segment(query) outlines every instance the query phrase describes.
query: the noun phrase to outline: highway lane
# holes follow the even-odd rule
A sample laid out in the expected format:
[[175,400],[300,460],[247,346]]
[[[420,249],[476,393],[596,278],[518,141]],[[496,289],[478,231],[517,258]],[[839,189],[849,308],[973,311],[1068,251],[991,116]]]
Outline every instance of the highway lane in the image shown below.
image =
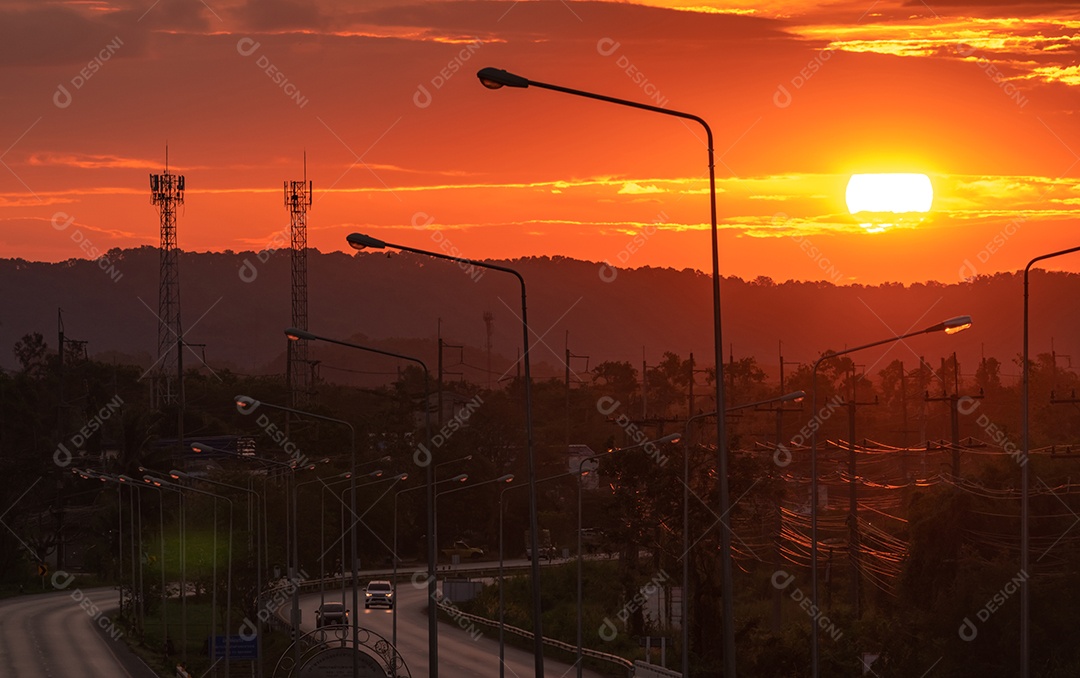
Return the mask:
[[81,590],[70,584],[68,589],[60,592],[21,596],[0,601],[0,676],[36,678],[154,678],[156,674],[127,650],[122,638],[122,632],[104,612],[115,607],[117,600],[116,590],[108,588]]
[[[440,676],[447,678],[491,678],[499,675],[498,628],[475,626],[483,632],[483,636],[476,639],[473,629],[466,630],[453,623],[440,622],[438,635]],[[408,578],[403,578],[396,592],[399,607],[397,616],[398,634],[398,650],[415,678],[421,678],[428,675],[428,657],[426,601],[426,589],[413,587]],[[506,664],[505,675],[509,678],[515,678],[534,675],[533,653],[512,647],[508,642],[505,649]],[[364,595],[361,590],[359,624],[389,639],[392,635],[392,612],[384,609],[363,610]],[[302,629],[307,632],[315,628],[315,611],[320,603],[319,593],[301,595]],[[545,678],[563,678],[577,674],[573,666],[547,658],[545,662]],[[340,602],[341,588],[326,591],[326,601]],[[346,605],[351,608],[351,590],[346,590]],[[595,672],[585,671],[583,675],[593,678],[601,678]]]

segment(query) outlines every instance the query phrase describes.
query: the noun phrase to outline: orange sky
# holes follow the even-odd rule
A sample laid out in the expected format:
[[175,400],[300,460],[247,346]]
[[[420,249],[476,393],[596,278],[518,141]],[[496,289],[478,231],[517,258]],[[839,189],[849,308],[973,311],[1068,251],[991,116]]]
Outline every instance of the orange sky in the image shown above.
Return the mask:
[[[1080,9],[1063,1],[834,2],[683,0],[647,2],[428,2],[320,0],[84,0],[52,2],[5,0],[0,4],[0,256],[50,261],[87,256],[72,233],[99,250],[158,244],[158,215],[149,200],[147,173],[162,171],[167,140],[171,167],[187,175],[187,199],[178,219],[179,246],[187,251],[263,249],[288,225],[281,182],[302,177],[304,150],[316,194],[309,220],[309,245],[324,251],[344,249],[344,236],[355,229],[422,248],[447,243],[472,258],[562,255],[622,265],[709,268],[706,153],[700,129],[675,119],[538,89],[487,91],[474,76],[479,67],[496,66],[542,81],[698,113],[715,132],[722,271],[729,275],[868,283],[959,279],[1021,267],[1036,254],[1076,245],[1080,132],[1075,115],[1080,99]],[[869,235],[846,212],[843,189],[851,172],[926,172],[936,189],[933,211],[920,225]],[[1061,259],[1059,267],[1080,271],[1080,262]]]

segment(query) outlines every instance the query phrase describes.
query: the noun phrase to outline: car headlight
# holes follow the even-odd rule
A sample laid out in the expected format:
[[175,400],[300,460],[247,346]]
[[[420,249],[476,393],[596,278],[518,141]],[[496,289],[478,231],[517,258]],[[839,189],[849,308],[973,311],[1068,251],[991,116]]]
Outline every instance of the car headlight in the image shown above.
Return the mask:
[[366,597],[371,597],[372,595],[373,594],[369,592],[365,592]]

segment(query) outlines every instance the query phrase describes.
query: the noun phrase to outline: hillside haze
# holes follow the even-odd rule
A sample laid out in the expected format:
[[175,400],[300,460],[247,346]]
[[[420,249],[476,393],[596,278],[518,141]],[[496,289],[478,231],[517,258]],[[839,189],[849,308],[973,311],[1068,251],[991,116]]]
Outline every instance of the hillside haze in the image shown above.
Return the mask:
[[[1011,361],[1021,350],[1022,286],[1019,274],[1001,274],[961,283],[870,286],[725,278],[722,284],[724,355],[753,356],[771,374],[777,371],[779,341],[786,361],[810,362],[825,349],[855,345],[926,327],[954,315],[971,314],[975,327],[955,337],[917,337],[887,355],[914,363],[920,354],[933,364],[955,350],[967,374],[983,354],[1000,358],[1008,375],[1018,371]],[[374,345],[423,358],[435,370],[437,332],[447,344],[466,346],[444,351],[445,368],[482,385],[487,379],[485,310],[493,315],[491,379],[511,373],[522,342],[519,286],[512,276],[485,269],[467,269],[425,257],[395,253],[324,253],[309,252],[309,329],[329,337],[362,339]],[[710,277],[697,271],[650,268],[613,270],[594,262],[546,257],[497,262],[517,269],[526,279],[536,376],[562,376],[567,331],[572,354],[589,357],[589,367],[608,360],[628,360],[639,370],[643,359],[654,365],[667,350],[685,357],[692,351],[699,365],[712,365],[712,311]],[[17,259],[0,259],[0,366],[16,367],[12,346],[24,334],[40,331],[54,350],[56,345],[56,308],[63,308],[67,337],[87,341],[89,355],[149,365],[157,355],[158,251],[151,247],[109,252],[111,271],[89,259],[40,264]],[[185,341],[204,345],[207,364],[246,372],[283,372],[286,339],[282,330],[290,325],[290,257],[288,252],[181,253],[179,267]],[[1079,356],[1080,317],[1068,310],[1080,291],[1080,275],[1035,272],[1032,290],[1032,355],[1050,351],[1052,337],[1057,354]],[[325,360],[324,378],[347,378],[344,370],[392,374],[395,361],[367,355],[331,352],[316,344],[312,357]],[[861,362],[873,365],[882,355],[869,352]],[[585,359],[574,359],[574,372],[585,370]],[[190,353],[184,361],[194,368],[199,361]]]

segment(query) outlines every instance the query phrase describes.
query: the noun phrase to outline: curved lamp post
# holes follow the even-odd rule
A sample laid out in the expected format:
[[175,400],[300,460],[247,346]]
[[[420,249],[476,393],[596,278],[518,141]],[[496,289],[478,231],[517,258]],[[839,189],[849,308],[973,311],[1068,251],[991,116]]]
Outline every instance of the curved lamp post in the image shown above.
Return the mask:
[[[234,398],[235,406],[243,413],[249,413],[262,406],[275,410],[345,426],[349,429],[350,439],[350,470],[355,480],[356,458],[356,448],[355,429],[351,423],[340,419],[257,400],[245,395],[239,395]],[[295,571],[294,575],[299,577],[299,563],[297,550],[298,538],[297,526],[296,487],[295,477],[293,478],[292,489],[293,557]],[[351,536],[352,579],[353,593],[353,610],[358,603],[358,595],[356,590],[358,574],[356,568],[357,551],[355,540],[355,531]],[[293,601],[293,621],[298,639],[300,617],[298,587],[294,586]],[[352,630],[354,648],[359,645],[359,629],[354,619]],[[353,676],[359,675],[359,658],[353,655]],[[294,643],[294,663],[299,666],[299,643]],[[355,504],[352,508],[355,514]]]
[[[397,553],[398,549],[397,540],[397,499],[399,495],[412,491],[420,489],[428,489],[426,485],[398,490],[394,495],[393,524],[393,544],[392,548],[393,570],[393,584],[396,592],[398,572],[398,564],[399,558]],[[397,613],[397,602],[395,601],[392,607],[392,643],[396,648],[397,634],[397,625],[396,621]],[[445,483],[460,482],[465,482],[468,478],[468,474],[460,474],[456,476],[434,483],[435,486]]]
[[[233,529],[233,501],[226,496],[204,490],[188,487],[148,475],[144,475],[143,481],[154,486],[174,489],[179,492],[188,491],[212,497],[216,500],[221,499],[228,503],[229,509],[229,527],[228,556],[229,564],[227,570],[226,608],[225,621],[226,628],[225,641],[225,659],[226,670],[230,671],[229,667],[231,655],[231,634],[228,628],[229,619],[231,615],[232,589],[232,575],[233,565],[232,561]],[[215,549],[214,559],[216,571],[217,548],[216,541],[216,519],[215,522]],[[214,653],[214,644],[216,639],[211,637],[211,657]],[[216,597],[216,580],[214,593]]]
[[[463,486],[436,493],[436,501],[441,496],[448,494],[467,490],[471,490],[486,485],[496,483],[511,483],[514,479],[514,474],[505,474],[497,478],[487,480],[476,484]],[[436,522],[436,531],[437,529],[437,520]],[[460,481],[465,483],[465,480]]]
[[[715,388],[716,406],[719,411],[725,410],[721,321],[720,286],[713,133],[704,119],[696,115],[660,107],[535,81],[497,68],[482,68],[477,75],[482,84],[489,89],[498,89],[506,86],[516,88],[535,87],[693,121],[701,125],[706,134],[709,174],[711,228],[714,353],[716,375]],[[724,656],[725,676],[735,678],[736,670],[733,619],[733,587],[730,530],[727,520],[729,501],[727,443],[724,418],[719,416],[717,423],[719,504],[721,525],[721,556],[722,568]]]
[[[261,499],[255,490],[207,478],[197,477],[179,470],[173,469],[167,474],[174,480],[186,479],[192,482],[197,480],[218,486],[239,490],[255,497],[256,501],[256,537],[259,537],[258,520],[260,509]],[[261,623],[256,626],[256,636],[257,656],[256,660],[258,676],[262,676],[262,634]],[[256,541],[256,598],[262,591],[261,577],[262,573],[262,560],[258,541]],[[250,514],[250,502],[249,504],[249,516]],[[251,545],[249,540],[249,550]]]
[[[1029,273],[1033,265],[1044,260],[1080,251],[1080,247],[1073,247],[1033,258],[1024,269],[1023,292],[1023,375],[1022,402],[1022,438],[1021,483],[1022,487],[1021,506],[1021,571],[1026,575],[1029,571],[1029,473],[1028,468],[1030,441],[1029,421],[1030,415],[1029,392],[1030,375],[1029,356]],[[1030,590],[1028,584],[1029,576],[1025,576],[1020,585],[1021,609],[1021,678],[1027,678],[1030,674],[1030,633],[1029,629],[1030,609]]]
[[[681,597],[681,639],[682,671],[685,677],[689,675],[689,553],[690,549],[689,538],[689,450],[683,450],[683,528],[682,583],[683,589]],[[753,408],[768,404],[790,402],[799,402],[805,398],[805,392],[800,390],[769,399],[726,408],[725,412],[729,413],[739,410]],[[697,420],[717,416],[717,411],[690,416],[685,423],[683,436],[688,440],[691,424]]]
[[[387,242],[359,233],[353,233],[346,237],[351,247],[358,250],[369,248],[378,249],[391,248],[510,274],[518,280],[521,294],[521,317],[523,336],[523,361],[524,365],[527,467],[530,501],[530,539],[533,552],[537,551],[537,528],[538,522],[536,496],[536,471],[533,438],[531,365],[529,345],[529,328],[527,318],[526,287],[524,279],[518,271],[503,266]],[[540,572],[538,562],[534,559],[531,564],[532,594],[532,612],[535,667],[536,678],[543,678],[543,641],[540,584]],[[433,672],[431,678],[437,678],[437,673]],[[434,596],[434,584],[430,593]]]
[[[329,343],[411,362],[421,367],[424,373],[424,399],[425,435],[427,462],[421,465],[425,467],[428,508],[428,541],[427,545],[428,559],[428,596],[433,601],[436,594],[436,546],[434,540],[434,472],[431,448],[430,399],[430,377],[428,368],[425,362],[418,358],[319,335],[297,328],[287,328],[284,333],[291,340],[323,341]],[[437,610],[429,605],[428,620],[428,645],[430,673],[431,678],[438,678]],[[354,577],[354,610],[358,602],[355,588],[356,583]],[[352,508],[355,516],[355,504]],[[414,453],[414,460],[419,458]]]
[[[812,368],[812,416],[817,417],[817,392],[816,383],[818,368],[823,361],[877,346],[894,343],[914,336],[939,332],[954,334],[969,328],[972,323],[971,316],[957,316],[924,329],[823,355],[814,362]],[[818,558],[817,519],[818,508],[817,439],[818,426],[812,429],[811,440],[811,553],[812,602],[815,609],[819,609],[817,566]],[[811,624],[812,628],[811,641],[812,677],[818,678],[819,664],[818,624],[812,619]]]
[[[583,666],[583,565],[582,540],[582,480],[591,470],[583,471],[582,467],[585,462],[603,458],[616,454],[656,445],[668,443],[677,443],[681,438],[683,433],[674,433],[655,440],[648,441],[623,448],[615,448],[606,452],[585,457],[578,460],[577,479],[577,597],[576,642],[576,659],[575,663],[577,678],[582,678]],[[533,561],[539,561],[539,552],[533,551]]]
[[[326,551],[324,547],[324,532],[325,514],[322,501],[323,495],[322,488],[320,488],[320,556],[319,560],[320,564],[320,606],[325,603],[325,559]],[[299,497],[299,489],[305,485],[320,482],[326,487],[330,485],[327,481],[335,481],[340,482],[351,480],[352,476],[352,472],[350,471],[328,477],[320,477],[297,484],[297,497]],[[382,476],[382,470],[372,472]],[[345,602],[343,598],[342,603],[344,607]]]
[[[499,521],[499,573],[498,578],[500,590],[499,595],[499,643],[500,649],[499,658],[500,678],[505,678],[505,643],[504,636],[505,626],[504,613],[505,609],[504,600],[504,532],[503,528],[504,508],[504,496],[507,491],[529,486],[525,485],[514,486],[512,485],[500,490]],[[572,471],[546,477],[536,481],[538,485],[545,482],[574,475]],[[539,554],[533,551],[535,560],[539,558]]]

